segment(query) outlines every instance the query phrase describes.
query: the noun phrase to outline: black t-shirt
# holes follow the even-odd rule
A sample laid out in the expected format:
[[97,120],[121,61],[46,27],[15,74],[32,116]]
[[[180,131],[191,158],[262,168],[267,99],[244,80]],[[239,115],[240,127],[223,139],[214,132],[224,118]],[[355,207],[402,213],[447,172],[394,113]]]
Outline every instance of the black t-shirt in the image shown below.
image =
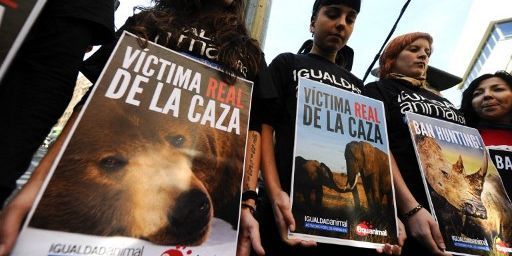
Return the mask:
[[[213,43],[211,30],[203,28],[188,28],[183,31],[179,38],[179,42],[170,41],[166,38],[158,37],[151,39],[155,42],[170,49],[177,51],[192,57],[199,61],[206,63],[213,66],[217,66],[221,65],[217,61],[217,46]],[[276,95],[263,54],[262,54],[259,65],[259,72],[254,72],[254,70],[249,70],[241,60],[237,75],[246,79],[254,83],[251,109],[250,130],[261,131],[261,119],[262,108],[275,99]],[[95,83],[104,67],[118,40],[123,31],[134,32],[129,29],[134,23],[138,16],[136,15],[129,18],[126,22],[116,33],[116,38],[115,42],[103,46],[93,55],[85,61],[80,71],[91,81]],[[83,105],[91,90],[89,90],[78,105]]]
[[362,81],[346,70],[322,57],[312,54],[300,54],[284,53],[277,56],[270,64],[269,68],[273,83],[279,96],[276,105],[273,110],[268,112],[262,122],[272,125],[275,131],[276,146],[275,144],[276,162],[282,187],[285,192],[289,193],[290,191],[294,142],[296,111],[298,78],[302,77],[317,81],[356,93],[361,94],[363,87]]
[[365,88],[365,95],[382,101],[385,107],[387,128],[391,150],[394,156],[405,182],[417,201],[425,207],[428,203],[420,171],[405,117],[405,112],[411,112],[455,123],[465,125],[465,120],[463,114],[457,110],[455,106],[446,99],[432,92],[425,89],[411,86],[404,81],[392,79],[381,79],[380,81],[369,83]]
[[114,0],[48,0],[42,14],[43,15],[76,18],[86,20],[98,26],[97,27],[93,41],[94,44],[102,44],[110,41],[113,39],[114,31]]

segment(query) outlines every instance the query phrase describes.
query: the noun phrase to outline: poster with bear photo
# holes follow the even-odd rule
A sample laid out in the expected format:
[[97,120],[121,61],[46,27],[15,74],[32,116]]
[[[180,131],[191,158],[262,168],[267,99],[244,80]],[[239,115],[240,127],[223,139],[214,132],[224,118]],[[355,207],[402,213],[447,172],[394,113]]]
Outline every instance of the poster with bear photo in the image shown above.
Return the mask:
[[15,55],[40,12],[46,1],[47,0],[0,0],[0,82]]
[[125,31],[118,43],[63,147],[23,228],[12,255],[83,255],[148,256],[173,255],[208,256],[235,255],[244,158],[253,83],[240,78],[228,85],[221,77],[221,71],[148,41],[145,50],[140,46],[143,41]]
[[512,251],[512,204],[505,191],[500,175],[491,160],[479,133],[476,129],[413,113],[406,113],[407,119],[410,132],[413,142],[430,206],[431,213],[438,222],[448,252],[459,255],[509,255]]
[[377,248],[386,243],[397,244],[397,233],[396,212],[390,160],[390,152],[386,130],[386,122],[383,103],[370,98],[304,78],[299,79],[295,135],[294,158],[291,192],[292,211],[296,224],[296,231],[288,233],[290,238],[299,238],[320,242],[368,248]]

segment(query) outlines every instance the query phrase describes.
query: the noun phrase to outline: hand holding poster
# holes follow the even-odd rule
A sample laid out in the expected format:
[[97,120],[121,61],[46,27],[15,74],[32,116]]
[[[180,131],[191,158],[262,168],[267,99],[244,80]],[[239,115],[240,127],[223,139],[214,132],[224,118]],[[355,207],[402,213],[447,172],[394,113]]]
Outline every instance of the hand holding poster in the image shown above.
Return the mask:
[[501,179],[495,167],[490,160],[482,140],[477,130],[467,127],[412,113],[407,113],[407,120],[420,167],[432,214],[438,221],[448,251],[454,254],[465,255],[508,255],[512,250],[512,204],[507,196]]
[[381,102],[337,88],[302,78],[299,80],[293,174],[291,199],[292,203],[292,210],[296,223],[296,230],[289,233],[290,237],[314,240],[320,242],[371,248],[377,248],[386,243],[397,244],[396,211],[390,165],[389,151],[384,112],[384,108]]
[[145,50],[140,47],[136,37],[125,33],[120,40],[65,145],[38,200],[37,206],[32,210],[17,243],[13,255],[107,255],[111,256],[154,255],[208,255],[235,255],[243,161],[248,124],[252,84],[240,78],[232,85],[228,85],[220,79],[219,71],[150,42]]

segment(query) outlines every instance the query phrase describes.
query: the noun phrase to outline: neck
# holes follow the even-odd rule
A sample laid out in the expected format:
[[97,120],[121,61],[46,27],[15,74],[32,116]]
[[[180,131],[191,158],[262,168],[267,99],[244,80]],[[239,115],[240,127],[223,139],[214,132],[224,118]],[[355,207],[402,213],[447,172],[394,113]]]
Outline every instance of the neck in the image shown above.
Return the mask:
[[330,61],[330,62],[335,63],[336,55],[337,52],[327,51],[318,47],[314,42],[311,50],[310,53],[320,56]]

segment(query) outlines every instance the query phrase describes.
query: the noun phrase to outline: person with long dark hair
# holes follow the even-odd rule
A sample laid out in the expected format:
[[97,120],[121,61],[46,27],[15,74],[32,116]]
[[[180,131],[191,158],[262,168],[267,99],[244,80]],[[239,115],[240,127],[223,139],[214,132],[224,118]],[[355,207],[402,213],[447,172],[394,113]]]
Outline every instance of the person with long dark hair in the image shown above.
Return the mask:
[[[243,17],[244,0],[155,0],[152,7],[144,8],[140,7],[138,13],[128,19],[125,24],[118,32],[118,37],[124,29],[139,36],[142,46],[146,41],[152,41],[218,67],[225,72],[224,79],[229,82],[239,76],[254,82],[253,97],[253,105],[251,109],[250,131],[248,135],[248,142],[247,151],[243,191],[254,191],[256,187],[260,158],[260,126],[258,114],[265,111],[259,108],[264,107],[263,100],[273,98],[273,87],[269,86],[271,82],[265,74],[266,66],[262,52],[257,41],[250,37],[246,28]],[[35,199],[37,192],[41,186],[72,124],[76,119],[75,113],[64,129],[62,135],[41,162],[26,185],[12,201],[7,205],[0,218],[0,255],[6,255],[11,250],[18,233],[21,221],[27,213]],[[251,213],[255,206],[255,201],[253,197],[248,197],[244,202],[241,212],[239,250],[246,251],[251,247],[251,242],[256,253],[263,254],[263,249],[259,243],[258,223]],[[111,44],[103,47],[86,62],[82,72],[91,80],[95,82],[115,45]]]
[[506,190],[510,199],[512,195],[512,156],[512,75],[505,71],[498,71],[493,74],[483,74],[472,81],[463,93],[460,110],[464,113],[467,125],[478,129],[486,146],[489,150],[493,162],[499,172]]

